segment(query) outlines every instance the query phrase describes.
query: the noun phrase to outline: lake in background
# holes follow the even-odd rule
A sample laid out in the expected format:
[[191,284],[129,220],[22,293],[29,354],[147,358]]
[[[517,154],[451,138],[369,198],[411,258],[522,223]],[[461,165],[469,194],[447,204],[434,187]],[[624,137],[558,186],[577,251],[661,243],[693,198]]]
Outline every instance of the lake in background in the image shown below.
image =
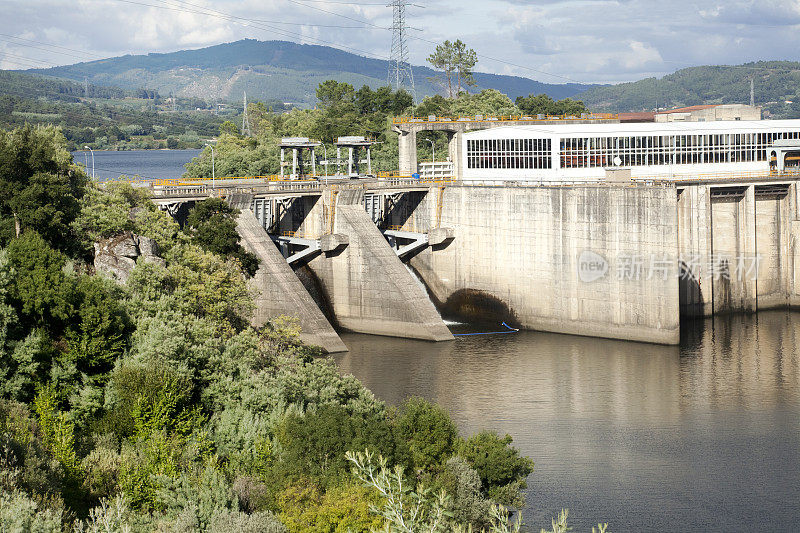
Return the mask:
[[413,394],[424,397],[446,407],[465,436],[486,428],[513,435],[515,446],[536,462],[523,515],[529,531],[539,532],[562,507],[570,508],[570,523],[576,532],[588,532],[597,521],[609,522],[611,532],[646,531],[799,531],[800,523],[800,313],[762,312],[757,315],[725,317],[684,324],[682,343],[675,347],[532,332],[484,337],[462,337],[453,342],[433,343],[350,334],[342,336],[351,351],[335,357],[343,372],[354,374],[382,400],[394,406]]
[[[94,151],[95,176],[100,181],[116,179],[122,174],[130,178],[135,177],[161,179],[178,178],[182,176],[185,171],[184,165],[200,154],[201,150],[193,149],[191,150],[145,150],[123,151]],[[90,151],[73,151],[74,162],[86,165],[87,172],[91,177],[92,171],[92,160]]]

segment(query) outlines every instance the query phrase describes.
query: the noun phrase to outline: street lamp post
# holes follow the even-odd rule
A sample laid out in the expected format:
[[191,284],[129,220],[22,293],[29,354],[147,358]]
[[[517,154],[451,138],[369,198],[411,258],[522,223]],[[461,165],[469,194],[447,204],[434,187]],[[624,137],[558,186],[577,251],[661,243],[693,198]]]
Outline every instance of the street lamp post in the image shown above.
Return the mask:
[[95,161],[93,151],[88,145],[84,148],[89,150],[91,154],[92,162],[92,178],[94,181],[95,177]]
[[213,145],[209,144],[205,145],[207,146],[211,149],[212,161],[212,192],[215,188],[215,158]]
[[325,147],[324,141],[322,144],[324,152],[324,156],[325,162],[324,161],[325,171],[325,175],[327,178],[328,174],[328,163],[326,145]]
[[431,143],[432,149],[432,162],[431,173],[431,177],[435,178],[436,174],[435,165],[435,146],[434,141],[430,139],[426,139],[427,141]]

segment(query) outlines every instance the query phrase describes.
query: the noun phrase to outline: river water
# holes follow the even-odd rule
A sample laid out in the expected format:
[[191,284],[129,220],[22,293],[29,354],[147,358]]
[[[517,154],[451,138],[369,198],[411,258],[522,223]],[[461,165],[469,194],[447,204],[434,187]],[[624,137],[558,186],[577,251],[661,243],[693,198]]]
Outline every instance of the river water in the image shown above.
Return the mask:
[[484,428],[510,434],[521,452],[535,460],[523,517],[530,531],[540,531],[562,507],[568,507],[574,531],[589,531],[598,521],[609,522],[611,531],[800,531],[800,313],[764,312],[757,315],[718,318],[684,324],[680,347],[671,347],[534,332],[492,336],[462,337],[451,343],[432,343],[350,334],[342,336],[351,351],[335,357],[343,372],[354,374],[380,398],[394,405],[415,394],[437,402],[448,410],[465,436]]
[[[184,165],[202,151],[195,149],[189,150],[145,150],[123,151],[94,151],[94,168],[96,179],[100,181],[115,179],[122,175],[132,178],[136,177],[161,179],[180,178],[185,171]],[[85,165],[90,177],[92,174],[92,159],[90,151],[77,151],[72,153],[75,162]]]

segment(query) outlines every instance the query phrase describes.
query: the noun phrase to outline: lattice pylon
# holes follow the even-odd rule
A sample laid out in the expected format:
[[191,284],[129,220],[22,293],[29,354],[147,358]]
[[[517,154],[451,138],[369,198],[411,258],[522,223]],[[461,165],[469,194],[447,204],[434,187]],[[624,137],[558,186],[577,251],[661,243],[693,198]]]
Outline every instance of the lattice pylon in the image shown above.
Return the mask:
[[242,135],[247,137],[252,136],[252,133],[249,119],[247,99],[246,92],[244,92],[243,103],[243,119],[241,131]]
[[392,41],[388,76],[388,83],[396,90],[404,88],[410,91],[413,97],[415,95],[415,89],[413,73],[409,60],[408,46],[406,41],[408,28],[406,26],[405,15],[407,0],[392,0],[387,6],[393,8]]

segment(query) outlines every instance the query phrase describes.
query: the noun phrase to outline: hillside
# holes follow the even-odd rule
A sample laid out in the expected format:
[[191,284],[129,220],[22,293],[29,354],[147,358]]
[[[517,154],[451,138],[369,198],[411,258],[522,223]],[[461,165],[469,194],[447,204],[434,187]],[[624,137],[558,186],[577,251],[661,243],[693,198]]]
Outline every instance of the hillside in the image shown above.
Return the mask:
[[[651,110],[656,107],[666,108],[704,104],[750,103],[750,77],[754,79],[756,104],[762,105],[771,115],[781,117],[800,117],[800,107],[795,103],[800,102],[800,63],[787,61],[762,61],[736,66],[702,66],[683,69],[662,78],[649,78],[635,82],[592,88],[581,94],[581,98],[592,110],[613,112]],[[788,99],[793,104],[785,104]]]
[[241,109],[230,109],[222,113],[215,112],[202,99],[177,98],[173,105],[172,99],[161,98],[156,91],[129,91],[114,87],[88,85],[88,99],[85,85],[66,80],[16,72],[0,71],[0,128],[13,128],[27,124],[53,124],[61,127],[70,148],[87,145],[99,149],[176,148],[202,147],[201,137],[209,137],[217,134],[220,125],[225,119],[239,114]]
[[[284,41],[260,41],[247,39],[200,49],[142,55],[131,55],[46,69],[33,69],[28,71],[82,82],[85,76],[94,85],[115,86],[130,90],[146,87],[167,95],[173,92],[178,96],[217,100],[239,101],[245,90],[251,100],[275,99],[302,105],[314,105],[317,84],[329,79],[350,83],[357,87],[367,84],[373,88],[386,85],[388,62],[364,57],[330,47],[298,44]],[[592,86],[577,84],[545,84],[527,78],[483,73],[475,73],[478,89],[494,88],[513,98],[534,93],[545,93],[556,99],[574,96]],[[414,74],[419,97],[435,94],[438,89],[429,79],[436,72],[424,66],[414,66]]]

